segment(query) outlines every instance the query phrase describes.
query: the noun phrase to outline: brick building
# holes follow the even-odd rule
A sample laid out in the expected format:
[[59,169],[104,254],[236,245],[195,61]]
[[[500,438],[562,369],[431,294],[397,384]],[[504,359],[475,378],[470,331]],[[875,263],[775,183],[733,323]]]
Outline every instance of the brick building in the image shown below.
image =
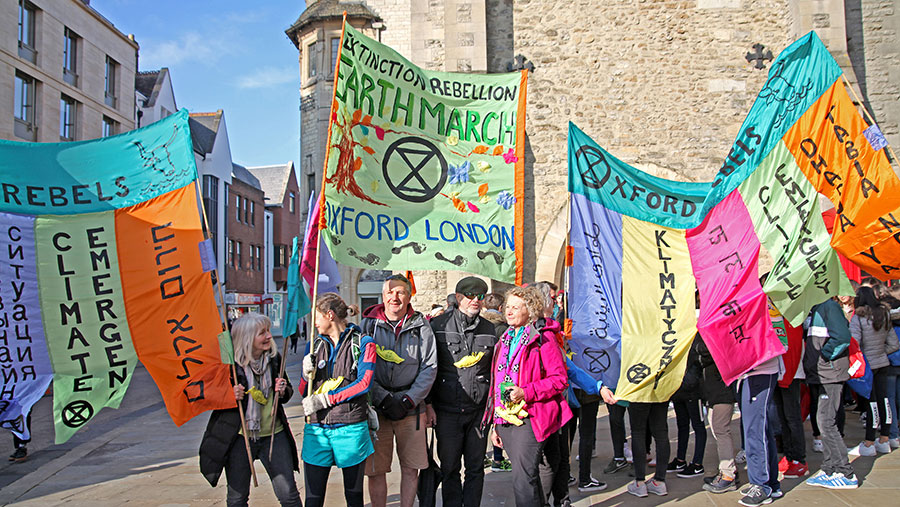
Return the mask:
[[286,164],[266,166],[248,167],[248,171],[257,178],[265,195],[265,210],[272,213],[272,255],[270,259],[272,268],[273,291],[285,293],[287,286],[287,267],[291,254],[292,239],[296,236],[300,237],[301,244],[305,221],[303,217],[307,206],[307,201],[301,198],[300,189],[292,161]]
[[263,312],[262,304],[265,293],[265,242],[264,193],[258,179],[241,165],[234,164],[227,196],[226,215],[227,246],[225,270],[226,286],[226,301],[229,318],[234,318],[247,311]]

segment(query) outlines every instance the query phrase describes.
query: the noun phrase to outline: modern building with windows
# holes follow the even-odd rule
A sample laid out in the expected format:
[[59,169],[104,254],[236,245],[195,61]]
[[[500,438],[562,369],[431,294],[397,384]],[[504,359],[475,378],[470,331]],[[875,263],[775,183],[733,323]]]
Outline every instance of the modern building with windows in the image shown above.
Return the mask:
[[139,47],[133,36],[122,33],[90,5],[89,0],[1,0],[0,5],[0,68],[0,138],[19,141],[52,142],[85,140],[132,130],[136,124],[133,87]]

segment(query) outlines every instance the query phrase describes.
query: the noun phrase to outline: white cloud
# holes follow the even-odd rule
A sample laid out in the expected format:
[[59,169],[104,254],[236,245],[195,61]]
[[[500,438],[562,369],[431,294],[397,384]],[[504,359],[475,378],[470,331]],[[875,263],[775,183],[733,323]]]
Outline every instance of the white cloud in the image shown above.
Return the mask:
[[268,88],[292,82],[293,81],[299,81],[299,70],[292,67],[276,67],[267,66],[258,69],[238,79],[237,84],[238,88],[247,89]]
[[172,66],[183,63],[197,62],[202,63],[212,63],[219,59],[225,52],[221,41],[205,37],[197,32],[188,32],[176,40],[158,41],[150,41],[141,45],[141,68],[154,68],[164,66]]

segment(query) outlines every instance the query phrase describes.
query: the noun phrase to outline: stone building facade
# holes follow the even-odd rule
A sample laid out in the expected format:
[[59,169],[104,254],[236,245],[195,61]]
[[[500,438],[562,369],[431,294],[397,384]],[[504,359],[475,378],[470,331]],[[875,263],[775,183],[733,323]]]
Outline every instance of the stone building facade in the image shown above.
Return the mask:
[[135,122],[134,87],[138,48],[133,36],[125,35],[83,0],[1,0],[0,5],[0,125],[0,138],[19,141],[52,142],[84,140],[133,130]]
[[[900,66],[897,30],[900,25],[900,1],[808,0],[670,0],[652,2],[576,0],[366,0],[366,4],[383,23],[378,32],[380,39],[419,65],[434,70],[503,73],[523,62],[518,55],[535,66],[529,78],[526,123],[525,281],[548,280],[562,282],[567,207],[567,127],[571,120],[615,156],[656,176],[683,181],[710,181],[718,170],[768,73],[746,59],[758,42],[775,55],[810,29],[817,32],[872,111],[892,145],[900,142],[898,93]],[[462,273],[416,272],[418,294],[414,302],[423,308],[444,300]],[[310,134],[304,118],[303,138]],[[506,284],[492,283],[500,291]]]

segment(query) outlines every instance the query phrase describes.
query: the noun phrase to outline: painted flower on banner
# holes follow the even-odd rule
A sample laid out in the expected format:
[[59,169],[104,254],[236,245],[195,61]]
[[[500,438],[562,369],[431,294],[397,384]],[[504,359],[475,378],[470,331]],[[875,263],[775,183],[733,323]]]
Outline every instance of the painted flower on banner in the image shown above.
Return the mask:
[[515,204],[516,200],[515,196],[514,196],[509,192],[505,190],[501,191],[497,198],[497,203],[506,210],[507,210]]
[[485,161],[478,161],[476,165],[477,169],[483,173],[488,173],[491,167],[490,163],[489,163]]
[[449,172],[449,184],[465,183],[469,181],[469,172],[471,169],[471,164],[468,160],[457,166],[450,165]]
[[514,148],[510,148],[507,152],[503,154],[504,161],[508,164],[512,164],[518,161],[518,157],[515,155],[515,151]]
[[457,146],[459,142],[459,138],[456,136],[448,136],[446,140],[446,143],[451,146]]

